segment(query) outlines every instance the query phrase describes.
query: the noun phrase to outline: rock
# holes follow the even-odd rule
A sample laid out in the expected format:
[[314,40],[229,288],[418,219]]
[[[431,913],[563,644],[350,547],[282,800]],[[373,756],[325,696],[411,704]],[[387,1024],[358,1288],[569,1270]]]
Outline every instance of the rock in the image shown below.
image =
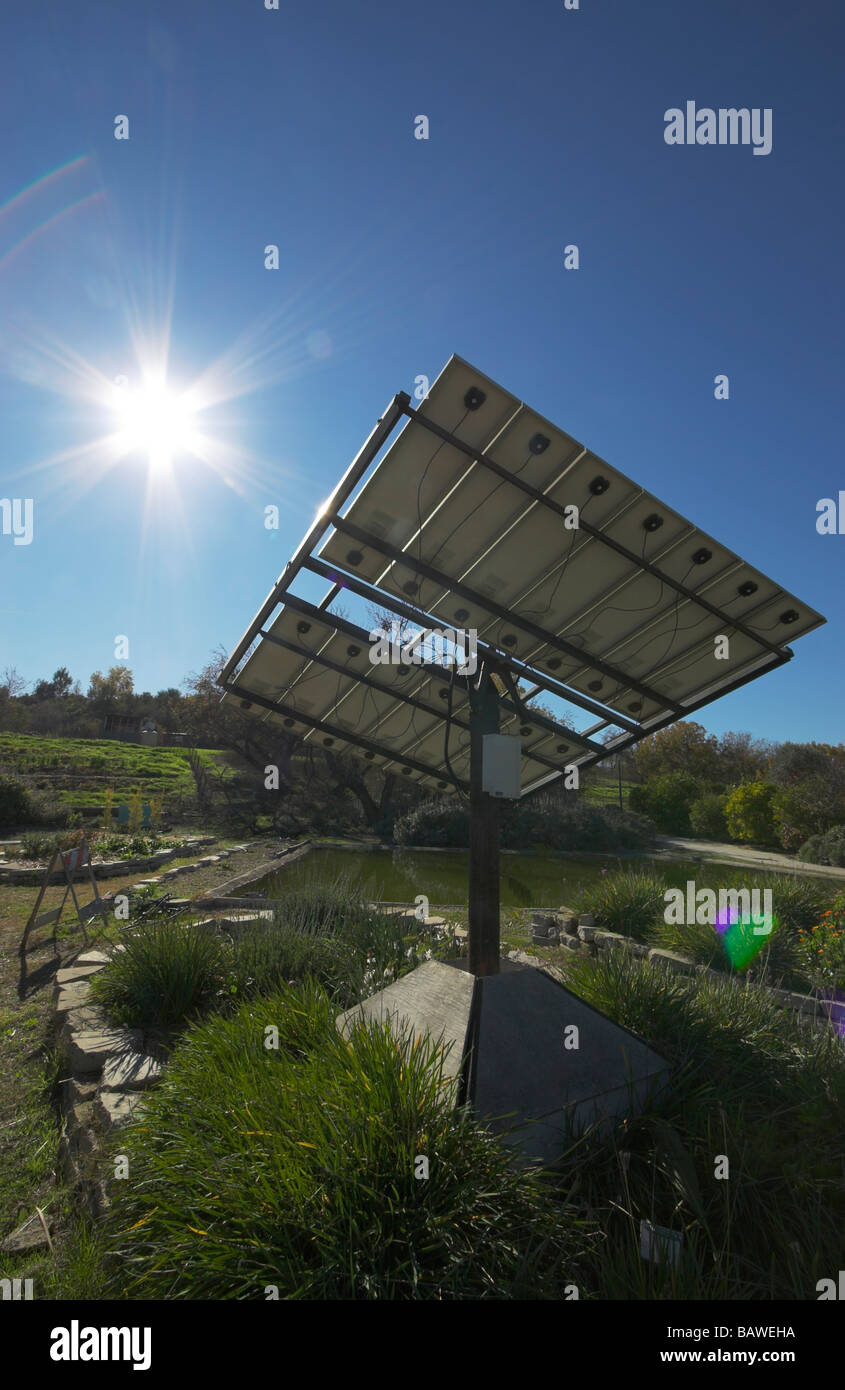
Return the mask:
[[605,930],[595,930],[593,938],[599,949],[624,948],[628,947],[630,939],[621,934]]
[[677,973],[691,974],[695,972],[695,963],[676,952],[655,948],[648,951],[648,959],[650,963],[661,964]]
[[596,928],[590,925],[579,925],[577,930],[578,938],[583,942],[589,942],[593,941],[596,935]]
[[85,1074],[101,1071],[111,1054],[131,1050],[141,1053],[142,1033],[138,1030],[122,1028],[100,1028],[94,1030],[84,1029],[78,1030],[72,1029],[67,1041],[70,1064],[74,1072]]
[[595,925],[595,919],[593,913],[581,913],[578,919],[579,926],[592,927]]
[[161,1076],[161,1064],[149,1055],[128,1049],[109,1055],[104,1064],[100,1093],[115,1091],[142,1090],[158,1082]]
[[98,1032],[111,1027],[109,1022],[103,1010],[92,1004],[81,1007],[68,1011],[61,1016],[61,1023],[58,1036],[67,1044],[74,1035],[87,1032]]
[[[49,1240],[39,1215],[35,1213],[0,1242],[0,1250],[8,1253],[35,1250],[49,1246]],[[52,1230],[52,1223],[51,1218],[44,1216],[48,1230]]]
[[76,965],[58,970],[54,978],[54,988],[75,982],[86,980],[103,968],[101,964],[91,965]]
[[89,950],[76,957],[74,964],[76,966],[101,966],[110,962],[110,956],[106,953],[99,950]]
[[56,1014],[64,1014],[84,1006],[90,993],[90,985],[87,980],[78,980],[59,987],[56,991],[55,1010]]
[[87,1080],[83,1078],[71,1077],[60,1083],[60,1107],[66,1120],[72,1123],[72,1117],[78,1107],[94,1102],[97,1091],[97,1082],[93,1080]]
[[97,1095],[94,1108],[94,1113],[106,1129],[119,1128],[128,1123],[141,1101],[141,1096],[134,1092],[100,1089]]

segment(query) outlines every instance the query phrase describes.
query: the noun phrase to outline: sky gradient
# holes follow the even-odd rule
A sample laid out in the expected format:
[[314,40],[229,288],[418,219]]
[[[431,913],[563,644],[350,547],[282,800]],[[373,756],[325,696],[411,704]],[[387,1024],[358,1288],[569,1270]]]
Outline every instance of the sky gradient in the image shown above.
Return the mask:
[[[455,351],[827,617],[827,626],[796,642],[794,661],[697,715],[714,733],[733,728],[771,739],[842,741],[845,536],[817,533],[817,502],[845,488],[842,448],[842,46],[845,24],[839,4],[755,0],[696,3],[583,0],[575,12],[553,3],[353,7],[202,3],[36,7],[8,0],[3,10],[0,109],[7,137],[0,179],[0,497],[34,499],[32,544],[0,534],[0,659],[34,683],[64,664],[86,689],[90,672],[116,664],[115,638],[127,636],[136,691],[177,686],[221,644],[230,650],[393,393],[435,376]],[[138,450],[113,458],[113,383],[165,359],[171,387],[196,387],[202,459],[185,452],[159,473]],[[701,107],[771,108],[773,149],[760,158],[747,146],[667,146],[663,112],[691,100]],[[264,507],[280,506],[280,530],[264,528]],[[714,399],[714,377],[729,376],[730,400]],[[566,245],[579,245],[580,269],[564,269]],[[414,139],[416,115],[429,116],[430,139]],[[279,270],[264,269],[266,245],[279,246]],[[116,116],[128,116],[130,139],[114,139]]]

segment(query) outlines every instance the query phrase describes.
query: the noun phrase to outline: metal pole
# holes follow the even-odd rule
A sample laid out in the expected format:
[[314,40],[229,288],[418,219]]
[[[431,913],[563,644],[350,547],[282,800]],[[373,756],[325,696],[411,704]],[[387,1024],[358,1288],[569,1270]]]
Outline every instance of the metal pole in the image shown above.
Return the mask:
[[477,976],[489,976],[499,972],[500,943],[499,896],[499,803],[494,797],[482,790],[483,736],[498,732],[499,714],[499,696],[490,678],[489,666],[484,662],[477,681],[470,684],[470,718],[471,740],[470,754],[469,875],[468,887],[469,915],[468,931],[470,972]]

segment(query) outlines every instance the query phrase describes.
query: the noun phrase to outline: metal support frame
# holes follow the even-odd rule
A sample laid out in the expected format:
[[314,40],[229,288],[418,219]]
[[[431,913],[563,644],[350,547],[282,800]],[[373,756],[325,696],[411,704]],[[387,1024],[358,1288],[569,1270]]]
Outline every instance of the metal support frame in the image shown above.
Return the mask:
[[[367,676],[354,672],[317,652],[311,651],[262,629],[261,635],[267,640],[367,686],[382,694],[386,693],[427,713],[442,717],[442,711],[396,689],[391,689]],[[524,721],[528,719],[537,726],[563,739],[568,739],[594,753],[604,753],[604,746],[593,743],[585,734],[578,733],[523,704],[512,701],[503,701],[503,706],[516,717]],[[369,634],[348,620],[326,612],[304,600],[286,593],[284,600],[285,605],[294,611],[328,624],[336,631],[364,645],[368,640]],[[412,663],[412,669],[418,670],[448,687],[452,682],[452,674],[436,664],[424,661]],[[483,657],[500,663],[497,655],[490,649],[485,648]],[[510,672],[509,664],[501,660],[502,669]],[[558,764],[549,761],[548,766],[558,768]]]
[[[587,767],[615,753],[618,757],[636,742],[757,678],[759,666],[684,706],[598,657],[593,656],[428,564],[372,535],[339,514],[403,416],[422,427],[541,506],[565,518],[565,508],[478,449],[465,443],[412,407],[409,394],[397,392],[221,670],[220,685],[234,696],[394,763],[416,771],[442,785],[449,785],[440,770],[379,745],[375,740],[298,711],[294,705],[261,696],[240,685],[234,674],[257,635],[430,715],[444,714],[414,697],[392,690],[325,657],[265,631],[267,620],[281,602],[361,641],[369,637],[363,630],[327,610],[345,588],[424,627],[431,619],[423,610],[378,587],[318,559],[313,550],[331,527],[473,604],[606,677],[658,703],[666,713],[641,725],[537,670],[531,662],[509,657],[484,643],[478,643],[481,666],[477,678],[466,678],[470,701],[469,724],[455,718],[455,725],[470,732],[470,784],[452,777],[458,789],[470,792],[469,888],[469,969],[479,977],[499,971],[499,802],[483,790],[483,735],[497,732],[502,707],[524,718],[520,703],[544,690],[599,717],[599,722],[580,734],[524,707],[530,720],[583,747],[576,764]],[[774,659],[764,668],[772,671],[792,658],[792,650],[772,642],[583,519],[578,528],[734,630],[743,634]],[[302,569],[327,578],[331,585],[318,608],[291,594],[289,589]],[[499,695],[492,678],[497,669],[532,683],[531,696],[520,698],[511,679],[511,701]],[[537,753],[530,755],[553,770],[526,787],[525,795],[558,781],[564,771]],[[594,743],[589,735],[614,725],[624,731],[605,746]],[[452,680],[439,666],[426,662],[412,663],[441,681]]]
[[538,641],[555,649],[576,660],[578,664],[596,670],[615,682],[623,689],[631,689],[644,697],[655,701],[663,708],[679,711],[681,707],[667,696],[624,672],[619,668],[585,652],[562,638],[553,634],[519,614],[508,610],[461,581],[457,581],[425,562],[374,536],[334,513],[330,519],[334,527],[360,544],[371,547],[388,558],[487,611],[496,617],[529,634]]
[[[532,681],[540,688],[585,711],[599,716],[600,722],[595,728],[605,727],[610,723],[639,735],[641,726],[627,717],[574,690],[563,682],[535,669],[528,664],[506,655],[478,640],[477,645],[479,655],[487,656],[499,665],[506,666],[521,679]],[[425,625],[431,616],[386,591],[379,590],[365,581],[345,573],[341,576],[336,568],[313,556],[302,565],[308,571],[332,581],[337,580],[340,586],[371,602],[377,602],[411,621]],[[582,743],[588,738],[588,731],[578,737]],[[442,626],[442,619],[433,618],[433,624]],[[284,603],[290,602],[291,595],[284,595]]]
[[[224,689],[247,703],[256,705],[273,713],[290,718],[328,736],[359,747],[388,761],[407,766],[445,786],[447,782],[439,768],[432,768],[409,755],[388,749],[361,735],[299,711],[294,707],[279,701],[275,702],[235,683],[226,682],[221,679],[220,683]],[[461,790],[467,790],[467,783],[455,778]]]
[[365,443],[349,467],[269,594],[257,615],[239,641],[221,671],[221,683],[229,679],[257,634],[279,601],[279,593],[292,583],[307,557],[331,525],[328,515],[347,500],[404,414],[404,406],[410,404],[410,396],[404,391],[394,396]]

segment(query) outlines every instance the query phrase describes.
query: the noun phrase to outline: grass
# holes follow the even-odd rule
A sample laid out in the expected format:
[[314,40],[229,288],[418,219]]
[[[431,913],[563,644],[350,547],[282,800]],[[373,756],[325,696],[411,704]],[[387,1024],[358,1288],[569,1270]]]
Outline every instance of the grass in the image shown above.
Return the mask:
[[[558,1298],[584,1250],[584,1223],[562,1209],[547,1185],[512,1168],[506,1151],[470,1118],[453,1111],[439,1055],[430,1042],[412,1042],[376,1025],[359,1029],[351,1047],[336,1031],[330,999],[317,985],[288,989],[243,1008],[231,1019],[216,1018],[186,1035],[142,1121],[121,1132],[121,1150],[129,1153],[135,1180],[123,1186],[109,1219],[104,1245],[112,1296],[239,1300],[267,1298],[268,1285],[283,1299],[405,1299]],[[265,1029],[279,1028],[279,1049],[267,1050]],[[428,1177],[417,1177],[419,1157],[428,1158]]]
[[[115,791],[115,807],[139,788],[145,796],[164,795],[165,805],[175,798],[188,799],[195,797],[195,782],[189,765],[187,748],[173,747],[152,748],[117,740],[46,737],[24,734],[0,733],[0,762],[25,778],[34,790],[49,795],[51,803],[71,809],[77,806],[103,806],[108,788]],[[229,755],[215,750],[202,750],[200,760],[210,768],[222,769],[228,765]]]
[[123,951],[114,953],[108,966],[97,974],[91,982],[91,999],[103,1007],[117,1023],[151,1030],[166,1037],[209,1008],[221,988],[224,969],[224,948],[220,935],[213,926],[192,925],[181,919],[159,919],[123,934]]
[[[108,1297],[261,1300],[273,1286],[282,1299],[561,1299],[574,1283],[581,1299],[816,1299],[816,1282],[839,1268],[845,1203],[842,1170],[845,1123],[845,1051],[831,1034],[806,1028],[757,989],[679,978],[645,963],[615,954],[576,962],[566,982],[590,1003],[642,1037],[672,1063],[672,1082],[639,1116],[624,1118],[613,1132],[595,1127],[571,1138],[554,1173],[512,1168],[506,1149],[466,1114],[452,1110],[439,1058],[429,1045],[371,1024],[347,1044],[334,1027],[335,1004],[315,982],[286,987],[188,1029],[143,1117],[121,1132],[120,1150],[129,1154],[135,1180],[121,1186],[101,1237],[99,1273]],[[678,1266],[644,1261],[639,1253],[642,1221],[678,1232],[684,1242]],[[429,1178],[414,1177],[421,1155],[429,1160]]]
[[290,895],[276,911],[273,920],[232,926],[224,935],[215,925],[192,924],[184,918],[153,917],[121,933],[123,948],[92,981],[92,996],[117,1023],[154,1031],[166,1042],[200,1015],[232,1007],[240,1001],[273,992],[291,981],[317,980],[344,1009],[418,964],[429,950],[444,954],[452,949],[449,941],[437,944],[423,928],[369,908],[357,885],[341,876],[329,885],[312,885]]
[[580,913],[593,913],[598,926],[643,940],[647,931],[663,914],[666,880],[660,875],[646,871],[629,870],[610,874],[584,889],[577,895],[575,906]]
[[[845,1125],[845,1049],[829,1031],[807,1029],[787,1010],[778,1010],[764,991],[703,980],[683,982],[659,968],[614,953],[576,962],[566,981],[590,1003],[635,1032],[675,1064],[673,1084],[648,1114],[626,1121],[611,1141],[594,1135],[574,1144],[562,1168],[562,1182],[596,1213],[605,1238],[591,1265],[592,1293],[601,1298],[813,1299],[817,1280],[840,1265],[845,1196],[842,1179]],[[651,1265],[639,1258],[639,1222],[644,1219],[683,1233],[685,1254],[678,1270]],[[720,1154],[728,1158],[728,1177],[715,1177]]]
[[[658,947],[679,952],[701,964],[728,971],[733,969],[723,938],[709,923],[665,921],[665,892],[670,883],[667,875],[641,870],[613,872],[581,891],[575,900],[579,911],[593,913],[597,925]],[[801,933],[814,926],[830,898],[830,885],[796,875],[742,875],[745,887],[770,890],[775,926],[765,941],[748,931],[743,935],[752,948],[761,947],[749,963],[755,977],[764,972],[768,979],[789,988],[806,989],[815,982],[815,976],[808,968],[808,954],[801,941]],[[712,872],[698,876],[697,887],[711,886],[718,896],[718,879]],[[743,928],[738,927],[730,939],[735,943]]]

